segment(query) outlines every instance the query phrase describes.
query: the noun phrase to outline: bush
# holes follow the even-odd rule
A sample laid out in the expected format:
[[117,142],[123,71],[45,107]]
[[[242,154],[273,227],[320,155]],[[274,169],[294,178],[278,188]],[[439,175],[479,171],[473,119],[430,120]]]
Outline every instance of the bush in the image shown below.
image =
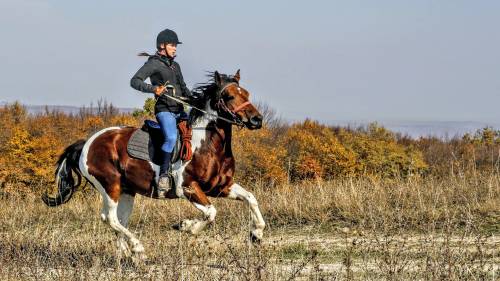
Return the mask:
[[[289,125],[277,118],[271,109],[267,108],[269,118],[262,129],[254,131],[234,128],[233,133],[233,148],[237,166],[236,179],[245,183],[258,183],[271,186],[285,182],[313,179],[327,179],[368,175],[383,178],[396,178],[430,174],[437,176],[450,174],[457,175],[499,169],[500,132],[487,127],[472,134],[446,141],[431,137],[415,140],[397,135],[375,123],[363,128],[352,129],[339,127],[329,127],[316,121],[308,120]],[[55,111],[30,116],[21,104],[17,103],[7,105],[0,109],[0,183],[4,186],[11,178],[27,184],[37,182],[41,184],[53,182],[53,172],[56,159],[66,146],[78,139],[86,138],[92,133],[104,127],[116,125],[140,126],[144,118],[151,114],[151,101],[146,101],[143,113],[119,114],[112,104],[100,101],[97,108],[83,108],[78,115],[70,115]]]

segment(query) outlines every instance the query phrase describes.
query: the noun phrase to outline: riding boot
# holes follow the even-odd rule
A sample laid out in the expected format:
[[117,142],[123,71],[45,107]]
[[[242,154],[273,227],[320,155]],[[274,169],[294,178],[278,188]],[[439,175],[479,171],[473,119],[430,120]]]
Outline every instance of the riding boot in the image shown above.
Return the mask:
[[170,183],[170,169],[171,153],[165,152],[164,152],[162,160],[160,167],[160,173],[158,183],[157,185],[158,189],[158,193],[159,197],[161,197],[165,195],[171,188]]

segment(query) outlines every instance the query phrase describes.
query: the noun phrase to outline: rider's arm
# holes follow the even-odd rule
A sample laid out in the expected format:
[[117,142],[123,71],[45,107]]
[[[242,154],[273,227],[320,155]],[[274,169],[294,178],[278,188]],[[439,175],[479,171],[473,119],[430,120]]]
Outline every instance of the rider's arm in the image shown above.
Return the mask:
[[153,74],[155,73],[155,68],[153,64],[149,61],[143,65],[131,79],[130,83],[131,87],[139,91],[147,93],[155,93],[156,86],[154,86],[145,82],[144,81]]

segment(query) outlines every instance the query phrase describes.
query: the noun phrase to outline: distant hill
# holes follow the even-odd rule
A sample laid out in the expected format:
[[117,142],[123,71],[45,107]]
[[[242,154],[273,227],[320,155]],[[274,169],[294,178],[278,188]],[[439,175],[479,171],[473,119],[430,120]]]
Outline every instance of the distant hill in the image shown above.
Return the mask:
[[[450,139],[454,137],[460,137],[467,133],[474,133],[479,129],[487,127],[491,127],[497,130],[500,130],[500,122],[486,122],[464,121],[403,121],[394,120],[390,121],[377,121],[377,123],[394,132],[400,133],[404,135],[407,135],[413,138],[418,138],[422,136],[434,136],[439,138]],[[354,128],[367,125],[372,122],[366,121],[332,121],[327,124],[338,126],[348,126]]]

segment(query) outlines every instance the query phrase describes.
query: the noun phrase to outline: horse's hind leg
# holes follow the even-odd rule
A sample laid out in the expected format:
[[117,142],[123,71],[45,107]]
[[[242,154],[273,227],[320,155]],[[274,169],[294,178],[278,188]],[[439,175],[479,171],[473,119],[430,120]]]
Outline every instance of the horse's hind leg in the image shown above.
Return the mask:
[[[101,216],[102,220],[110,225],[110,226],[117,234],[119,236],[123,235],[128,239],[128,243],[131,248],[132,253],[138,254],[143,257],[144,248],[141,242],[121,223],[118,215],[119,213],[119,203],[120,199],[124,199],[125,201],[120,209],[123,213],[119,215],[122,219],[122,222],[125,222],[125,216],[127,212],[129,216],[132,209],[133,199],[126,196],[120,195],[121,191],[119,176],[118,176],[113,179],[106,178],[108,183],[103,186],[95,177],[90,177],[91,182],[98,190],[101,194],[103,199],[103,206]],[[128,224],[128,215],[126,219]],[[102,181],[106,183],[106,180]]]
[[[134,199],[135,199],[134,195],[131,195],[123,193],[120,196],[118,203],[117,215],[119,221],[124,227],[128,227],[129,218],[132,212],[134,204]],[[126,257],[130,257],[132,253],[130,249],[123,233],[117,233],[118,238],[117,243],[119,254],[124,253]]]
[[111,197],[107,196],[108,198],[104,199],[104,204],[108,204],[108,212],[106,215],[106,220],[109,225],[113,228],[118,235],[125,235],[128,239],[129,245],[132,247],[131,250],[134,253],[144,253],[144,248],[141,242],[125,227],[120,223],[118,216],[118,202],[115,202]]
[[215,219],[216,214],[216,210],[207,197],[203,192],[197,182],[192,182],[190,186],[184,189],[184,194],[187,199],[199,210],[203,213],[203,219],[187,219],[183,220],[180,224],[175,227],[182,231],[185,231],[195,235],[202,231],[206,226],[207,224],[212,223]]
[[263,239],[263,231],[265,227],[265,222],[263,218],[259,208],[258,203],[254,195],[250,192],[246,190],[238,184],[233,184],[230,188],[228,193],[222,194],[228,197],[227,198],[245,201],[248,205],[251,211],[251,215],[253,223],[251,231],[251,238],[253,242],[257,242]]

